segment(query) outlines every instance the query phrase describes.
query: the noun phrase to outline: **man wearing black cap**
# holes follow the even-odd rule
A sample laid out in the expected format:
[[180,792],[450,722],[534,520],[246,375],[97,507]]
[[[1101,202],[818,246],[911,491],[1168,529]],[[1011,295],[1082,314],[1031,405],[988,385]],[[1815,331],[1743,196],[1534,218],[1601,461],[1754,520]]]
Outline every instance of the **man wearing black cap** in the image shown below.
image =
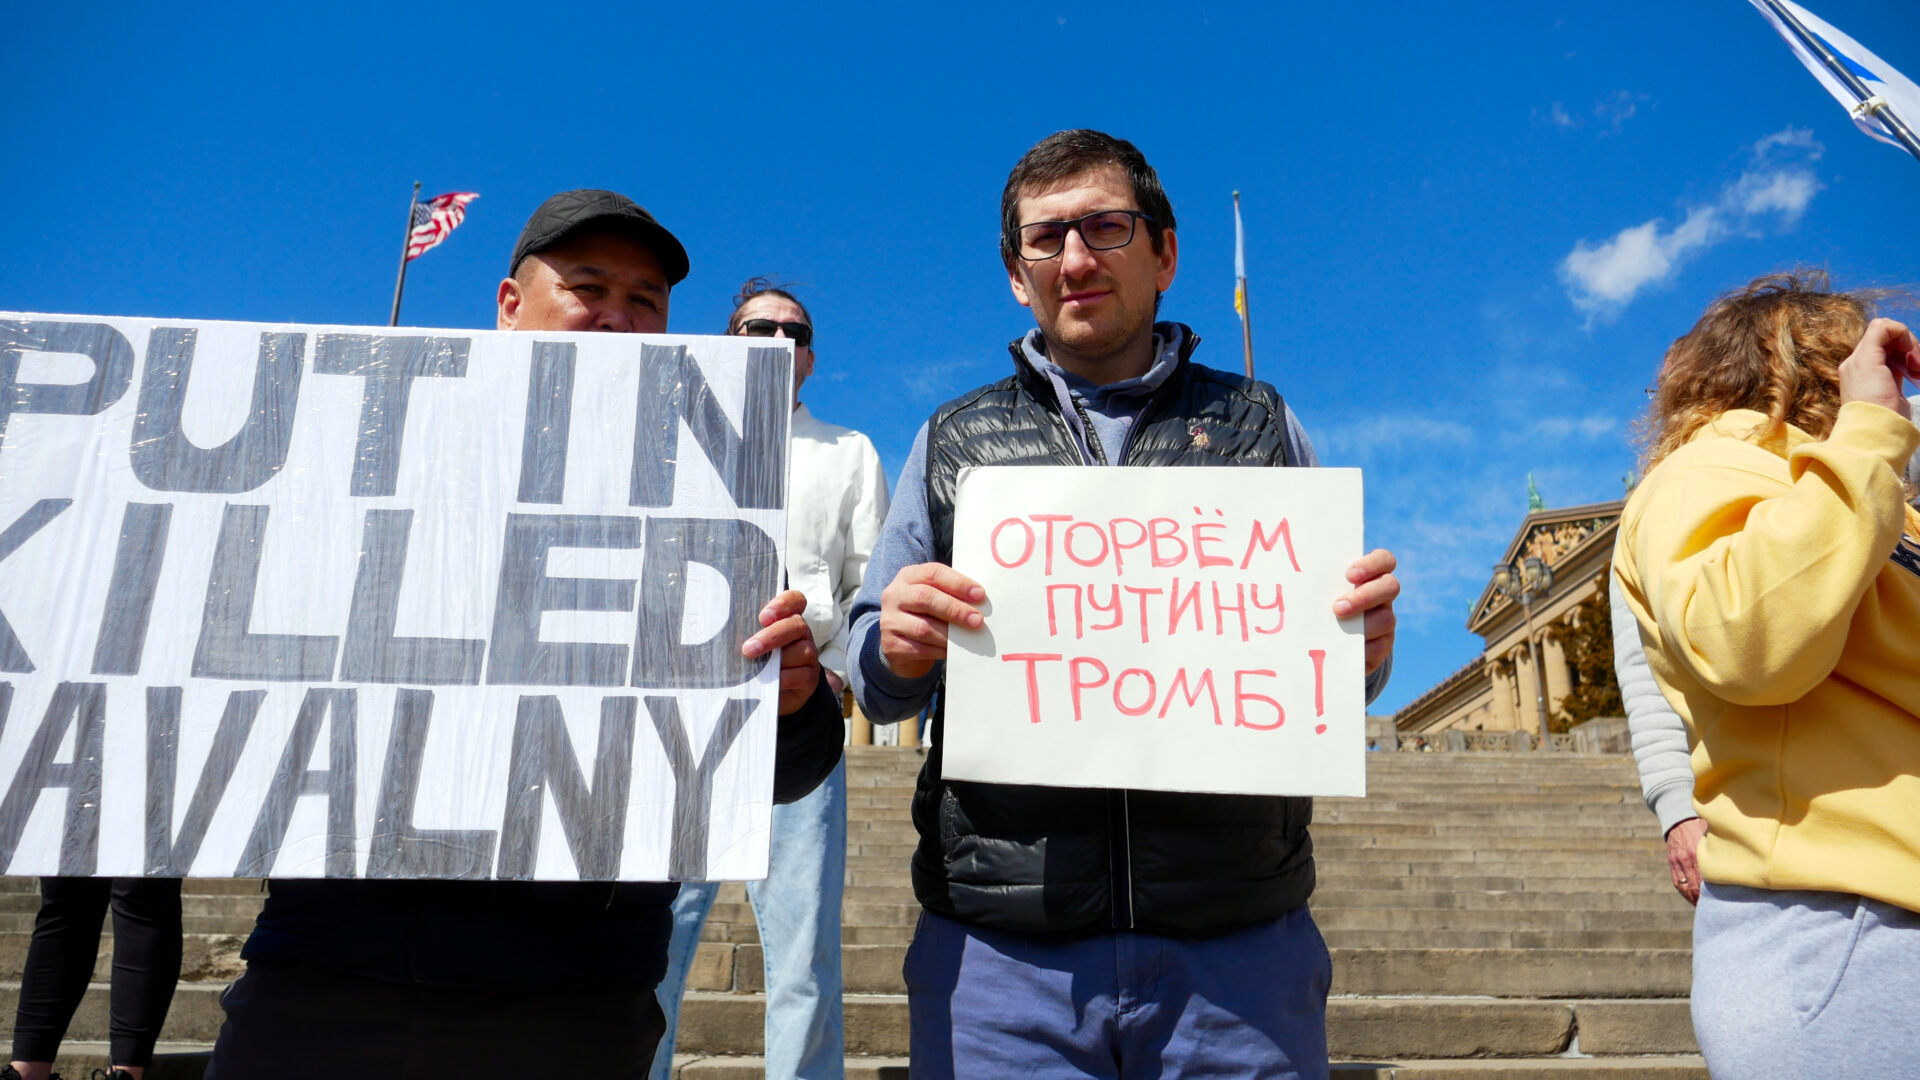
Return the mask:
[[689,259],[679,241],[646,211],[614,192],[586,190],[561,193],[547,200],[528,221],[515,248],[509,272],[498,291],[498,328],[506,329],[565,330],[659,333],[666,329],[669,290],[689,274]]
[[[518,1074],[644,1077],[664,1025],[654,989],[664,972],[676,883],[285,880],[275,881],[242,955],[248,970],[222,997],[227,1016],[207,1076],[220,1080],[357,1075],[414,1078]],[[688,257],[679,241],[642,208],[613,191],[568,191],[548,199],[527,222],[498,291],[498,327],[510,330],[660,332],[666,328],[669,290],[689,273]],[[804,595],[782,592],[760,614],[763,629],[741,646],[748,657],[782,648],[774,801],[791,802],[811,791],[838,763],[843,730],[840,709],[825,681],[804,618]]]

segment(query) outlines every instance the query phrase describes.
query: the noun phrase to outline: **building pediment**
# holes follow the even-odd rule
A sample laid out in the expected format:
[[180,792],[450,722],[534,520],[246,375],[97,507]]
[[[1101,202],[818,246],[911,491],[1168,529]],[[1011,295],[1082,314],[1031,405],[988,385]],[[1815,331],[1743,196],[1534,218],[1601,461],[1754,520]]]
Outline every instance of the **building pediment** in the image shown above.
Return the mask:
[[[1563,571],[1555,592],[1574,583],[1563,574],[1566,567],[1591,561],[1598,548],[1611,551],[1624,500],[1532,512],[1526,517],[1502,555],[1501,562],[1517,563],[1529,557],[1538,557],[1551,567]],[[1488,581],[1472,607],[1467,622],[1468,629],[1485,638],[1488,633],[1490,620],[1516,603],[1494,591],[1490,567]]]

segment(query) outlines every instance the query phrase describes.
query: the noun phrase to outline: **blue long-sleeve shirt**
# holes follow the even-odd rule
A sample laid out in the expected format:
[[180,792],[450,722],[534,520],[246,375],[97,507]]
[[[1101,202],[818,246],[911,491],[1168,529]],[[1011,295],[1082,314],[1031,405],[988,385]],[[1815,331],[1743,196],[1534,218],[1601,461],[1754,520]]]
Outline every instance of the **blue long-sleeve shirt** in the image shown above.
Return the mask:
[[[894,494],[890,510],[850,615],[852,626],[849,644],[851,688],[864,714],[874,722],[891,722],[920,713],[944,674],[944,660],[923,677],[908,680],[892,672],[880,654],[878,626],[882,593],[903,568],[936,559],[930,514],[925,495],[927,426],[920,426]],[[1045,357],[1042,334],[1035,328],[1022,341],[1023,360],[1050,380],[1087,463],[1095,463],[1088,439],[1097,437],[1108,462],[1119,462],[1130,427],[1150,398],[1175,369],[1188,329],[1178,323],[1160,323],[1155,326],[1156,363],[1144,376],[1100,386],[1066,371]],[[1287,407],[1285,417],[1288,461],[1307,467],[1319,466],[1316,454],[1296,415]],[[1373,701],[1385,686],[1392,666],[1390,657],[1366,679],[1367,701]],[[1082,404],[1093,431],[1083,430],[1072,399]]]

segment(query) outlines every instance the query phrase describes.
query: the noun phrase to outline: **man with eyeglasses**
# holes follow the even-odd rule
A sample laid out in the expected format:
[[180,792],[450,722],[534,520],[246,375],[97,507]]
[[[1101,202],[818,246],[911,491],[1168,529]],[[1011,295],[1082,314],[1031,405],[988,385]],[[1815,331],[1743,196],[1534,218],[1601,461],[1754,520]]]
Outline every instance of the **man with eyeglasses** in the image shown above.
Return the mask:
[[[1047,1078],[1327,1077],[1325,1002],[1331,975],[1330,957],[1305,905],[1314,885],[1309,799],[1030,787],[944,781],[937,734],[915,794],[913,817],[921,835],[911,872],[924,911],[906,960],[915,1080],[949,1080],[957,1075]],[[1179,256],[1173,210],[1153,169],[1130,142],[1080,129],[1042,139],[1014,168],[1003,191],[1001,254],[1015,300],[1033,311],[1037,327],[1012,344],[1015,374],[942,405],[917,436],[853,615],[854,692],[872,719],[903,719],[933,700],[936,728],[946,723],[941,689],[949,624],[983,625],[984,590],[949,566],[958,473],[978,465],[1316,466],[1307,436],[1272,386],[1193,363],[1198,338],[1184,324],[1154,321]],[[1385,685],[1393,640],[1394,556],[1377,549],[1350,566],[1336,615],[1364,614],[1368,701]]]
[[[248,970],[221,998],[226,1015],[207,1075],[212,1080],[366,1075],[414,1080],[491,1075],[644,1077],[665,1024],[654,991],[665,969],[676,883],[584,881],[433,880],[275,880],[242,955]],[[497,294],[497,326],[505,331],[665,332],[670,291],[689,273],[688,255],[675,236],[631,200],[611,191],[585,190],[557,194],[538,207],[524,228]],[[793,802],[814,789],[839,764],[843,734],[838,695],[826,684],[804,616],[805,595],[788,589],[760,610],[762,629],[741,646],[747,657],[782,649],[774,801]]]

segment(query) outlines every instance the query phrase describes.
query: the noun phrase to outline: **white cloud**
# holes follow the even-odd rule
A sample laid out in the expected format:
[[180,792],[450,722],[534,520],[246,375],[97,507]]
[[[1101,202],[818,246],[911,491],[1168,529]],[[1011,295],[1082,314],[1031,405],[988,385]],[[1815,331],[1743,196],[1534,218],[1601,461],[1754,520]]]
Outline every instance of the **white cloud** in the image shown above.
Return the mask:
[[1331,426],[1312,436],[1316,455],[1329,464],[1334,458],[1363,460],[1375,454],[1391,452],[1409,445],[1417,446],[1468,445],[1475,438],[1471,426],[1458,422],[1438,419],[1422,414],[1401,414],[1397,415],[1376,415]]
[[1573,297],[1577,305],[1589,310],[1605,305],[1623,304],[1647,284],[1665,278],[1672,269],[1675,258],[1684,253],[1671,235],[1662,236],[1659,221],[1655,220],[1623,230],[1610,241],[1591,246],[1584,240],[1577,242],[1573,251],[1562,261],[1562,275],[1577,292]]
[[1659,217],[1624,229],[1599,244],[1580,239],[1558,268],[1570,300],[1593,321],[1613,318],[1645,288],[1672,276],[1690,256],[1733,237],[1792,229],[1822,186],[1811,166],[1824,149],[1805,129],[1788,128],[1759,140],[1752,149],[1748,167],[1707,204],[1690,208],[1679,225],[1669,230]]
[[1617,134],[1627,122],[1637,114],[1639,104],[1650,100],[1648,95],[1622,89],[1596,102],[1593,112],[1596,118],[1610,130],[1602,134]]
[[1006,367],[1005,360],[995,360],[988,354],[922,362],[895,369],[891,375],[907,398],[918,407],[943,402],[987,380],[982,376],[989,376]]
[[1819,160],[1824,151],[1824,146],[1815,139],[1810,129],[1802,129],[1790,127],[1765,137],[1755,144],[1754,151],[1757,155],[1765,155],[1774,148],[1785,147],[1796,148],[1806,151],[1810,160]]
[[1742,177],[1736,194],[1742,211],[1749,215],[1780,213],[1788,226],[1796,222],[1821,185],[1809,170],[1790,170],[1761,175],[1747,174]]
[[1521,437],[1524,441],[1549,440],[1564,440],[1578,438],[1590,440],[1611,436],[1619,429],[1619,420],[1612,416],[1597,413],[1584,416],[1563,416],[1541,417],[1528,424]]
[[1564,128],[1571,128],[1579,126],[1579,122],[1569,114],[1561,102],[1556,101],[1551,104],[1548,114],[1548,120],[1556,126]]

